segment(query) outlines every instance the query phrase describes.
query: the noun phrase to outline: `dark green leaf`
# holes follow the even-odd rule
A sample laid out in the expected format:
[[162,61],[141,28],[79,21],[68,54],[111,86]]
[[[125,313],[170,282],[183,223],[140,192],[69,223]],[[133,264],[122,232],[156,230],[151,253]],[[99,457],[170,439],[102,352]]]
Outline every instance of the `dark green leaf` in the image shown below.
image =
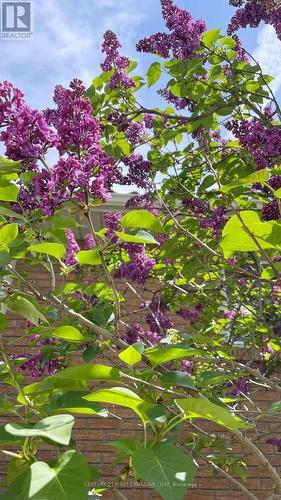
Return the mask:
[[161,376],[161,383],[165,385],[176,386],[180,386],[192,389],[193,390],[197,390],[196,386],[194,384],[192,377],[183,372],[174,370],[176,371],[170,371]]
[[16,481],[11,484],[7,492],[4,496],[5,500],[81,500],[87,500],[89,487],[87,485],[91,478],[90,468],[85,459],[78,451],[70,450],[60,456],[55,467],[51,468],[47,463],[40,461],[33,463],[28,471],[17,477]]
[[194,477],[195,469],[192,459],[170,443],[160,443],[152,448],[137,448],[133,455],[133,464],[137,472],[141,479],[150,484],[166,500],[180,500],[184,498],[186,491]]

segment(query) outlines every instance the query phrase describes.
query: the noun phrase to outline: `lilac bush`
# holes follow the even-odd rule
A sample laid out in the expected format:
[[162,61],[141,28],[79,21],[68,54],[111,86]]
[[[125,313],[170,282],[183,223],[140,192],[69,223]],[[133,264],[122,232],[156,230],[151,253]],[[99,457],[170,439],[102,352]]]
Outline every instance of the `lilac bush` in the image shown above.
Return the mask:
[[[278,465],[272,464],[265,450],[281,452],[278,428],[281,409],[279,355],[281,344],[281,236],[281,108],[270,86],[271,79],[243,47],[236,33],[241,28],[256,27],[263,21],[273,26],[280,39],[280,1],[234,0],[229,3],[237,9],[228,26],[228,37],[218,29],[207,31],[204,20],[197,20],[170,0],[160,0],[166,30],[137,40],[137,50],[155,56],[145,75],[136,75],[136,64],[121,53],[121,44],[112,30],[103,35],[101,72],[87,90],[79,79],[71,80],[69,87],[55,86],[53,109],[30,109],[22,92],[8,82],[0,83],[0,137],[6,153],[0,160],[0,223],[1,333],[9,326],[10,312],[28,320],[21,336],[11,340],[3,334],[0,340],[1,359],[0,382],[11,387],[12,391],[2,391],[0,410],[6,422],[0,426],[1,451],[9,460],[4,500],[86,499],[99,473],[76,448],[71,434],[76,415],[85,414],[94,419],[112,415],[120,419],[119,407],[126,407],[136,414],[143,429],[142,438],[123,436],[112,442],[112,461],[121,465],[113,486],[108,484],[106,494],[123,496],[121,481],[144,481],[166,500],[188,498],[188,490],[201,464],[228,479],[246,498],[257,498],[247,480],[249,464],[254,457],[270,485],[265,493],[270,499],[281,498],[281,480]],[[127,202],[116,211],[109,208],[114,185],[131,186],[132,193]],[[49,290],[43,292],[32,271],[35,264],[49,277]],[[145,85],[160,106],[148,108],[142,101]],[[256,399],[257,390],[270,391],[271,404],[264,407]],[[49,461],[42,462],[40,452],[46,441],[51,448]],[[103,212],[103,228],[96,227],[96,207]],[[216,435],[201,423],[206,420],[217,426]],[[92,493],[102,495],[103,490],[95,485]],[[133,295],[134,311],[129,305]]]

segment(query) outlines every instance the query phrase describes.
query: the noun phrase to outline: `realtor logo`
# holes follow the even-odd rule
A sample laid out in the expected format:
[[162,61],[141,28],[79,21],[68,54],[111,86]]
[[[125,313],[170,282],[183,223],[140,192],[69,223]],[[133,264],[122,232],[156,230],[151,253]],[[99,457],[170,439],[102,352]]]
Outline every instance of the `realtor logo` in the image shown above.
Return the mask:
[[31,2],[23,1],[1,1],[1,39],[28,39],[32,38],[31,24],[32,18],[32,9]]

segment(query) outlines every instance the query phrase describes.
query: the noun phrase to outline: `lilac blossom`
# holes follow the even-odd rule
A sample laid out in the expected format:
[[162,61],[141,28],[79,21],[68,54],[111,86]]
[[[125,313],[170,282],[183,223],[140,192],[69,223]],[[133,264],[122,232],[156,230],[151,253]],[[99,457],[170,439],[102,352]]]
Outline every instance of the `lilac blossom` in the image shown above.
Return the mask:
[[18,359],[22,358],[27,359],[19,367],[20,371],[30,375],[34,378],[38,378],[44,375],[52,375],[58,372],[61,367],[61,357],[55,357],[51,359],[44,360],[41,353],[34,354],[28,353],[22,353],[24,354],[12,355],[11,358],[14,359]]
[[177,59],[191,59],[199,48],[201,43],[201,34],[205,31],[206,27],[205,23],[202,19],[194,20],[189,12],[177,7],[172,0],[161,0],[162,12],[163,18],[170,33],[163,33],[159,32],[154,34],[139,41],[137,45],[137,50],[144,52],[158,54],[164,58],[173,57]]
[[80,250],[80,248],[76,240],[73,232],[69,229],[65,231],[66,238],[68,243],[66,252],[66,256],[64,260],[64,263],[68,266],[73,266],[77,264],[77,259],[76,255]]
[[160,89],[156,92],[160,95],[166,100],[170,103],[174,105],[177,110],[181,110],[189,106],[189,108],[192,104],[189,98],[182,98],[174,95],[171,90],[167,89]]
[[190,375],[192,375],[193,371],[194,365],[193,361],[189,360],[183,360],[181,363],[181,370],[186,373]]
[[150,177],[151,173],[151,168],[152,166],[150,161],[144,159],[142,155],[138,154],[134,154],[123,158],[123,163],[128,167],[128,171],[127,175],[123,176],[121,183],[130,185],[134,184],[139,187],[145,189],[151,189],[151,181]]
[[89,250],[93,248],[96,244],[94,236],[90,233],[89,233],[85,235],[84,240],[84,250]]
[[148,193],[143,194],[145,195],[135,195],[133,196],[126,202],[125,207],[128,208],[136,207],[139,208],[143,208],[149,211],[154,215],[158,215],[158,209],[155,202],[152,199],[150,194]]
[[224,318],[227,319],[232,320],[236,318],[237,314],[235,310],[231,310],[227,309],[229,310],[225,310],[223,313]]
[[281,325],[280,323],[275,325],[274,324],[273,331],[274,335],[277,337],[281,337]]
[[131,345],[142,340],[144,334],[144,330],[139,323],[135,322],[130,324],[126,327],[125,333],[122,338],[127,344]]
[[58,145],[58,149],[61,154],[73,147],[78,154],[96,152],[96,144],[98,144],[100,137],[100,126],[98,121],[92,114],[92,107],[88,99],[83,97],[85,90],[81,80],[75,79],[71,81],[69,88],[65,88],[61,85],[56,85],[54,93],[54,101],[57,106],[56,109],[46,109],[45,116],[48,123],[54,126],[57,131],[59,139]]
[[149,311],[145,318],[150,327],[151,331],[156,332],[160,334],[164,332],[167,329],[171,328],[175,325],[172,320],[166,316],[167,309],[169,308],[165,305],[161,298],[155,298],[151,301],[147,301],[146,303],[142,305],[142,308],[145,308]]
[[281,129],[277,127],[268,127],[256,118],[248,120],[244,119],[239,122],[234,120],[226,124],[226,128],[232,132],[235,137],[239,140],[242,146],[252,154],[258,168],[260,169],[268,167],[270,168],[274,166],[275,160],[277,158],[281,155]]
[[186,320],[190,322],[190,324],[193,324],[197,322],[200,318],[200,317],[202,310],[202,306],[203,305],[199,304],[192,309],[186,308],[182,308],[177,311],[177,314]]
[[249,26],[253,28],[258,27],[262,21],[273,26],[279,39],[281,40],[281,9],[280,5],[278,6],[275,0],[230,0],[230,4],[236,7],[240,7],[233,16],[228,27],[228,33],[231,34],[242,28]]
[[183,206],[190,210],[192,214],[197,215],[205,214],[208,210],[208,203],[198,198],[185,198],[182,202]]
[[140,285],[144,285],[148,278],[156,262],[153,258],[148,257],[145,253],[145,249],[142,248],[141,252],[132,254],[129,262],[127,263],[121,264],[114,274],[115,278],[123,279],[134,282]]
[[221,236],[221,232],[223,228],[226,223],[226,218],[224,217],[225,211],[224,207],[219,207],[213,210],[212,214],[208,217],[202,218],[200,220],[200,227],[202,228],[211,229],[212,233],[215,238],[219,238]]
[[135,83],[128,75],[126,71],[130,63],[129,59],[127,57],[121,56],[118,49],[121,48],[121,44],[119,42],[115,33],[109,30],[107,30],[104,35],[104,41],[102,45],[102,52],[105,53],[105,60],[101,65],[101,69],[106,72],[114,71],[109,81],[109,85],[111,89],[115,89],[115,88],[120,86],[126,88],[126,89],[135,87]]
[[8,125],[13,118],[26,106],[25,104],[24,97],[23,93],[18,89],[13,86],[10,82],[6,81],[0,83],[0,126]]
[[270,444],[276,447],[278,452],[281,452],[281,439],[275,438],[277,437],[273,437],[268,439],[267,439],[266,443],[269,444]]
[[277,285],[274,285],[272,288],[272,295],[273,303],[278,305],[281,304],[281,287]]
[[144,342],[148,341],[149,344],[154,344],[158,342],[161,338],[161,336],[158,332],[149,330],[145,330],[139,323],[135,322],[128,325],[123,336],[123,340],[130,345],[140,341]]
[[154,115],[150,113],[145,113],[143,117],[143,121],[146,128],[151,129],[153,128],[154,120]]
[[273,220],[277,220],[281,217],[278,203],[276,199],[275,199],[270,202],[265,204],[264,203],[261,213],[261,219],[267,221]]
[[[103,201],[109,198],[115,176],[113,159],[107,156],[103,150],[100,143],[101,134],[99,120],[93,116],[92,107],[88,99],[84,96],[85,88],[80,80],[73,80],[68,89],[60,85],[56,86],[54,94],[55,109],[48,109],[43,112],[30,109],[25,103],[22,94],[10,84],[6,82],[0,84],[0,125],[5,128],[0,134],[0,139],[6,144],[6,154],[11,160],[20,160],[23,170],[32,168],[34,175],[29,184],[20,188],[19,199],[23,208],[26,212],[39,208],[43,215],[52,215],[59,206],[73,197],[79,203],[86,201],[86,192]],[[47,167],[43,156],[51,148],[56,148],[61,156],[54,166]],[[43,164],[43,168],[39,168],[37,164],[39,159]]]
[[128,126],[125,133],[126,138],[128,142],[132,144],[136,144],[142,140],[144,136],[144,126],[142,122],[136,122],[132,121]]
[[241,377],[232,383],[232,388],[230,394],[230,395],[234,396],[238,396],[242,394],[247,394],[250,392],[251,388],[251,384],[248,378],[246,377]]
[[120,227],[120,223],[122,216],[122,214],[118,212],[113,213],[109,212],[105,212],[104,215],[104,222],[107,229],[105,236],[109,239],[110,239],[112,243],[116,243],[118,241],[118,237],[115,235],[115,231],[122,231],[122,228]]

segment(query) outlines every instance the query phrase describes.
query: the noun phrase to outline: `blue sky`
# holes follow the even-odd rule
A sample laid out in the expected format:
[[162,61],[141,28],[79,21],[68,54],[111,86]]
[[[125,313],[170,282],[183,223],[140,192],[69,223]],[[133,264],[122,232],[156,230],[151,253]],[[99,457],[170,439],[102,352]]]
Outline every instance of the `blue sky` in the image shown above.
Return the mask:
[[[1,59],[0,80],[8,79],[24,91],[28,103],[34,107],[44,108],[51,105],[53,89],[57,83],[67,84],[74,77],[79,77],[88,85],[99,72],[99,65],[101,58],[100,48],[103,32],[109,28],[117,33],[123,46],[123,53],[134,59],[139,61],[139,73],[143,72],[151,62],[150,56],[137,54],[134,45],[141,36],[163,29],[159,0],[33,0],[34,20],[33,39],[29,41],[16,41],[0,40],[0,55]],[[281,89],[281,43],[276,38],[274,31],[269,27],[262,26],[259,30],[241,30],[241,37],[245,46],[259,58],[266,72],[277,75],[275,90]],[[220,27],[225,28],[233,10],[228,4],[228,0],[178,0],[178,5],[191,11],[194,17],[204,17],[209,28]]]

